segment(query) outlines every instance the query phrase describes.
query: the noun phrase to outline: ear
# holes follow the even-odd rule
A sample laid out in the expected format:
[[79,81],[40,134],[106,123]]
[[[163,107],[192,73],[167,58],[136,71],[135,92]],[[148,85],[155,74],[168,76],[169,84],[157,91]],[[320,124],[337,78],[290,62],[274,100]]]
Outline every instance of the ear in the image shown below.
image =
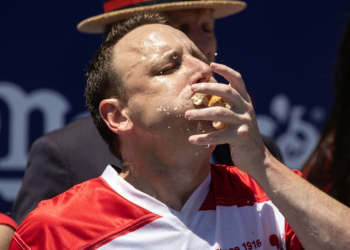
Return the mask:
[[112,98],[110,99],[105,99],[101,102],[99,106],[99,110],[101,117],[112,132],[119,134],[123,134],[127,133],[133,128],[133,124],[128,115],[124,106],[125,106],[121,101],[117,99]]

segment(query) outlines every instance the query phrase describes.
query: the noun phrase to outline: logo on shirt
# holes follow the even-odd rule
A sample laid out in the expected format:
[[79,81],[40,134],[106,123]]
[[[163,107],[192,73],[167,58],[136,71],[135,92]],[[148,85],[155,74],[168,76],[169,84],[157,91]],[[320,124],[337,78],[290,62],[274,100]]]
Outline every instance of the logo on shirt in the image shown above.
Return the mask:
[[[214,250],[245,250],[264,249],[271,249],[263,246],[261,240],[259,239],[256,240],[244,242],[239,246],[232,247],[228,248],[218,248]],[[274,247],[276,247],[272,249],[283,250],[285,250],[281,247],[282,245],[282,244],[279,238],[276,234],[272,234],[271,236],[270,234],[269,240],[270,246]]]

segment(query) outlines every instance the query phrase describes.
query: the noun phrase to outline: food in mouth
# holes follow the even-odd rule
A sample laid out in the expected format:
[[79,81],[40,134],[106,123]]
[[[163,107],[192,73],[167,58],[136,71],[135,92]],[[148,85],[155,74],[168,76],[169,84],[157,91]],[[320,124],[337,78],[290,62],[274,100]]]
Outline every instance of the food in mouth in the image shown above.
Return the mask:
[[[203,105],[207,107],[220,106],[229,109],[231,108],[230,105],[223,101],[224,100],[220,97],[215,95],[204,94],[196,93],[191,97],[192,102],[196,105]],[[215,129],[220,130],[224,129],[226,126],[226,124],[220,121],[213,121],[212,124]]]

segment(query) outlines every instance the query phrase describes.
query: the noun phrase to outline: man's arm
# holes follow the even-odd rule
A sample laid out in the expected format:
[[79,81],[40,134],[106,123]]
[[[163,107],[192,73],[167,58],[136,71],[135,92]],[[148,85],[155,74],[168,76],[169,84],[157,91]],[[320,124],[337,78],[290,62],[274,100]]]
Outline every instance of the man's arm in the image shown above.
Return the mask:
[[221,96],[231,106],[231,110],[218,107],[186,111],[186,118],[197,120],[218,120],[228,124],[225,129],[207,134],[191,136],[188,140],[192,143],[201,145],[226,143],[230,145],[232,159],[236,166],[256,180],[284,216],[294,231],[304,248],[312,250],[319,249],[350,249],[350,209],[340,203],[314,187],[302,178],[294,173],[273,157],[265,147],[261,139],[253,107],[243,81],[239,73],[223,65],[211,64],[213,71],[225,77],[231,83],[228,85],[194,84],[190,87],[195,92]]
[[[212,154],[215,163],[217,164],[221,164],[229,166],[235,165],[232,161],[230,153],[230,148],[228,144],[221,144],[216,146]],[[283,158],[281,153],[278,147],[273,139],[269,137],[262,135],[261,136],[264,144],[271,154],[278,160],[283,163]]]

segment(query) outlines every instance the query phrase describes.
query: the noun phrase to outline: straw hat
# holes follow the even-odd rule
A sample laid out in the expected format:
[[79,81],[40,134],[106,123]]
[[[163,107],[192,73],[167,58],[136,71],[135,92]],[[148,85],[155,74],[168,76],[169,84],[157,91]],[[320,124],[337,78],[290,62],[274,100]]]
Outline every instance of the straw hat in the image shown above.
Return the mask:
[[104,14],[102,14],[88,18],[79,23],[77,27],[80,32],[87,33],[102,33],[105,26],[114,22],[122,20],[132,16],[139,12],[146,11],[156,11],[161,12],[192,9],[213,9],[214,18],[222,18],[242,11],[246,6],[245,2],[233,0],[190,0],[186,1],[176,0],[151,0],[153,1],[145,0],[104,0]]

